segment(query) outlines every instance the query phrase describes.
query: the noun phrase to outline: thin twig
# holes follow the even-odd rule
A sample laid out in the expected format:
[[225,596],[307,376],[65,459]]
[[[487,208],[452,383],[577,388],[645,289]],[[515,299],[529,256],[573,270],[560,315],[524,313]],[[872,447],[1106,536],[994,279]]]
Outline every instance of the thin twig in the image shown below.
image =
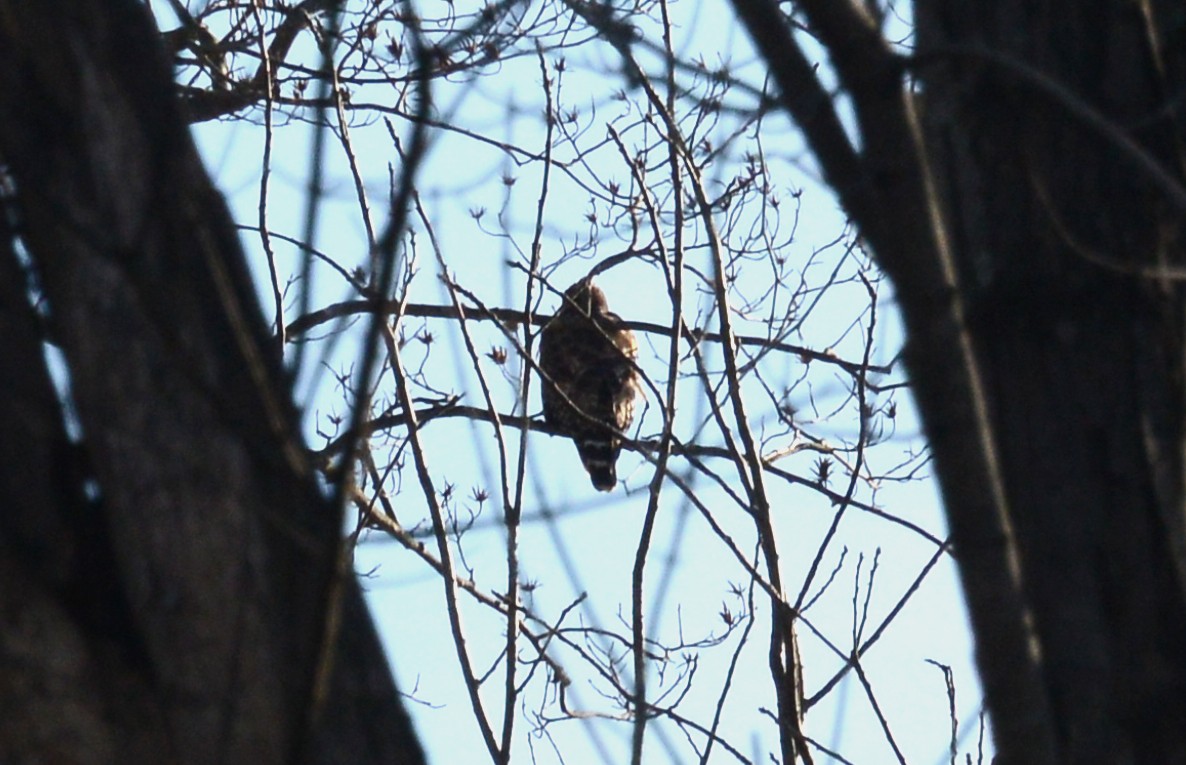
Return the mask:
[[893,735],[888,722],[874,693],[870,682],[858,660],[853,663],[853,667],[880,724],[884,735],[891,747],[900,765],[907,765],[905,757]]
[[[860,423],[858,435],[855,463],[849,470],[849,478],[843,501],[839,504],[830,526],[818,547],[807,574],[804,578],[793,607],[796,612],[800,609],[831,541],[837,532],[841,521],[852,500],[864,460],[865,451],[868,440],[868,421],[870,410],[867,403],[866,376],[863,371],[855,375],[857,391],[858,414]],[[865,286],[870,299],[870,319],[865,338],[863,364],[866,370],[870,361],[874,340],[877,313],[876,308],[877,295],[871,284],[865,276],[861,274],[862,281]]]
[[[267,218],[269,185],[273,142],[273,96],[274,84],[271,59],[264,41],[264,24],[258,5],[252,2],[251,10],[258,32],[258,41],[261,58],[261,66],[265,85],[264,142],[262,158],[258,208],[258,230],[268,266],[274,304],[274,324],[278,351],[282,358],[286,341],[286,332],[283,307],[283,297]],[[180,5],[179,0],[175,0],[176,5]]]
[[950,765],[956,765],[958,754],[958,716],[956,710],[956,699],[954,678],[951,666],[944,664],[932,659],[928,658],[926,662],[938,668],[943,673],[949,709],[949,719],[951,732],[949,744]]
[[[393,315],[401,309],[397,301],[382,301],[376,309],[374,301],[349,299],[301,316],[288,325],[287,335],[291,341],[314,327],[345,316],[364,314],[377,310],[386,315]],[[829,350],[820,351],[799,345],[750,336],[734,336],[734,342],[743,346],[755,346],[797,355],[804,363],[817,362],[839,366],[847,372],[855,374],[866,368],[861,363],[841,359]],[[706,342],[719,343],[724,340],[722,334],[683,326],[678,331],[669,326],[647,322],[626,320],[622,324],[631,330],[670,337],[676,333],[691,344]],[[466,320],[499,321],[508,324],[528,324],[542,326],[551,320],[551,316],[511,309],[493,308],[483,310],[468,308]],[[449,319],[457,320],[459,316],[453,307],[414,303],[408,303],[403,309],[408,316]],[[868,364],[867,371],[878,374],[891,374],[893,366]]]
[[846,665],[838,671],[814,694],[805,699],[804,708],[809,709],[826,696],[835,686],[871,648],[880,638],[888,627],[899,614],[946,551],[949,543],[945,543],[937,549],[877,628],[846,661]]
[[398,397],[405,411],[412,413],[409,419],[409,436],[417,478],[431,515],[445,589],[446,602],[452,638],[473,712],[492,762],[501,763],[502,757],[480,696],[478,682],[469,657],[456,591],[456,577],[447,535],[445,520],[438,498],[438,493],[428,472],[426,458],[420,436],[419,425],[414,414],[415,410],[397,344],[393,344],[394,354],[391,363],[397,386]]

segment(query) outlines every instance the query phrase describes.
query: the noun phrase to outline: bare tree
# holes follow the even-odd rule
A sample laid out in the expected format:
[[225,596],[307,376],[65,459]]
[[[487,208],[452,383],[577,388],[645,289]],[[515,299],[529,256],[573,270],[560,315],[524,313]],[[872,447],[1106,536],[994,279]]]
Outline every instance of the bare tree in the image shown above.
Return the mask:
[[[737,4],[767,62],[746,68],[729,37],[698,48],[695,19],[664,0],[624,5],[576,2],[445,3],[177,1],[150,3],[176,71],[172,87],[136,5],[1,3],[0,146],[7,184],[5,321],[12,321],[13,416],[38,448],[5,461],[16,507],[0,528],[31,609],[87,656],[118,655],[127,666],[91,659],[57,685],[44,683],[56,659],[13,642],[5,701],[38,700],[0,729],[29,754],[55,750],[62,719],[125,759],[371,761],[421,758],[350,571],[373,565],[432,575],[433,608],[395,607],[425,644],[390,643],[393,662],[422,672],[410,698],[428,705],[452,681],[467,725],[449,731],[498,764],[592,748],[604,761],[859,761],[968,751],[947,656],[882,650],[952,551],[945,534],[887,500],[925,471],[929,456],[916,434],[898,432],[901,376],[873,250],[892,275],[912,333],[911,370],[920,398],[955,414],[928,414],[937,465],[965,484],[977,513],[952,516],[972,591],[997,600],[1004,658],[1027,657],[1016,555],[1000,544],[978,551],[960,518],[1000,532],[992,443],[933,423],[978,424],[971,348],[937,253],[936,220],[902,77],[910,60],[868,24],[854,53],[883,59],[833,62],[843,83],[855,76],[883,100],[858,107],[858,119],[887,119],[899,132],[868,131],[858,154],[777,3]],[[592,274],[639,339],[640,400],[612,505],[592,505],[576,453],[539,415],[538,336],[570,284]],[[216,119],[253,127],[251,213],[234,228],[179,123],[184,117],[205,133]],[[902,731],[920,712],[895,709],[896,670],[936,677],[922,750]],[[832,214],[800,135],[786,126],[786,105],[857,227]],[[60,347],[69,391],[53,391],[41,344]],[[266,329],[236,237],[268,293]],[[307,171],[292,161],[290,135],[312,135]],[[35,511],[55,484],[71,490],[49,517]],[[307,393],[306,445],[287,379]],[[427,135],[440,170],[415,176]],[[1037,670],[1004,689],[1032,692]],[[108,672],[130,688],[112,700]],[[319,485],[352,510],[344,520]],[[78,704],[79,716],[38,714]],[[301,176],[298,204],[284,177]],[[62,756],[88,760],[84,742]],[[1007,663],[984,676],[1011,679]],[[51,472],[76,463],[64,484]]]
[[[897,288],[909,334],[907,364],[935,457],[978,640],[980,665],[1002,762],[1186,762],[1181,720],[1186,718],[1186,661],[1180,649],[1186,630],[1183,458],[1182,224],[1184,214],[1182,96],[1186,75],[1180,8],[1174,3],[1053,3],[1038,11],[1024,3],[914,3],[918,35],[909,49],[892,46],[881,34],[887,16],[873,5],[802,0],[791,18],[775,2],[734,3],[827,176]],[[808,64],[800,43],[810,37],[824,46],[854,109],[857,139],[844,132],[836,106]]]
[[[236,4],[209,5],[187,28],[216,28],[221,64],[180,51],[182,82],[216,81],[219,71],[243,73],[220,86],[232,99],[204,87],[186,91],[196,120],[218,111],[261,119],[268,135],[326,108],[339,163],[331,185],[352,189],[356,219],[373,243],[372,199],[386,192],[367,172],[376,154],[401,160],[412,50],[428,50],[426,73],[442,105],[452,93],[485,95],[499,77],[520,83],[505,111],[479,119],[443,107],[427,118],[443,153],[484,151],[496,158],[484,187],[502,189],[492,205],[426,175],[417,186],[415,218],[395,293],[381,296],[392,323],[384,338],[385,367],[356,463],[358,538],[384,533],[443,578],[444,630],[479,744],[496,763],[538,737],[561,754],[573,745],[562,732],[577,722],[604,759],[642,761],[647,740],[670,758],[761,760],[763,746],[746,753],[749,733],[764,729],[786,762],[831,750],[802,723],[808,710],[833,699],[846,676],[858,686],[886,752],[904,757],[878,696],[881,683],[867,656],[948,550],[943,538],[886,509],[877,499],[884,486],[911,480],[926,458],[896,441],[892,350],[877,346],[880,280],[856,239],[839,229],[812,249],[796,239],[802,191],[793,185],[795,157],[766,154],[772,133],[762,92],[704,56],[677,56],[678,27],[663,2],[632,9],[620,17],[578,4],[515,4],[411,17],[403,7],[371,3],[343,8],[328,93],[317,68],[279,41],[295,16],[275,11],[260,17]],[[639,536],[628,545],[592,538],[631,571],[620,621],[597,617],[605,588],[584,581],[556,518],[584,504],[556,473],[560,457],[541,462],[538,434],[560,436],[532,414],[547,376],[536,374],[536,336],[569,283],[595,274],[648,350],[638,358],[647,404],[628,440],[634,466],[622,471]],[[290,345],[349,336],[348,321],[373,311],[373,265],[343,252],[316,252],[323,273],[349,296],[317,303],[285,323],[284,275],[272,268],[277,320]],[[721,601],[690,628],[670,614],[703,599],[687,592],[665,596],[679,568],[657,557],[665,523],[705,535]],[[557,601],[533,574],[539,553],[519,547],[524,524],[547,524],[574,597]],[[923,544],[906,562],[846,548],[853,526],[868,521],[902,531]],[[326,413],[317,425],[326,440],[316,453],[331,473],[349,462],[342,414]],[[889,564],[912,568],[904,591],[874,597],[873,576]],[[262,219],[254,228],[266,252],[269,241],[316,245]],[[502,529],[501,561],[479,556],[477,534]],[[727,679],[718,684],[698,680],[698,668],[716,661]],[[629,282],[645,286],[628,310],[614,300]],[[465,205],[470,225],[464,239],[449,204]],[[760,699],[737,694],[759,675],[765,676]],[[746,707],[747,724],[725,724],[732,705]],[[629,732],[624,754],[600,731]],[[459,441],[485,470],[457,463]],[[843,602],[843,626],[818,611]],[[804,678],[804,652],[816,662],[816,680]],[[787,522],[812,531],[787,537],[777,529]],[[442,177],[451,180],[460,168],[444,163]],[[260,93],[261,71],[276,84]],[[390,566],[398,555],[367,557]]]
[[[0,596],[4,622],[0,635],[0,759],[15,762],[422,762],[354,579],[342,575],[339,518],[319,492],[299,437],[285,376],[264,326],[231,220],[202,168],[174,98],[170,72],[144,8],[128,2],[0,3],[0,158],[6,171],[2,238],[4,459],[0,465]],[[72,414],[59,403],[41,345],[48,342],[59,348],[57,372],[68,381]]]

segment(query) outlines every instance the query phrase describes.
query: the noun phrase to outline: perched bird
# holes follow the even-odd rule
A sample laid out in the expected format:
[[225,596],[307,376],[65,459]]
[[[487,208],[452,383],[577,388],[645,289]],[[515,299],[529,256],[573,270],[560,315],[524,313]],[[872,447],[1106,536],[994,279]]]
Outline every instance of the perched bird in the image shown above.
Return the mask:
[[547,423],[573,439],[594,487],[600,491],[611,491],[616,484],[616,462],[621,450],[621,437],[615,433],[628,429],[634,419],[634,399],[639,385],[633,362],[638,352],[635,337],[618,315],[608,310],[605,294],[587,276],[568,288],[558,311],[542,330],[540,349],[540,367],[545,376],[542,393],[544,415]]

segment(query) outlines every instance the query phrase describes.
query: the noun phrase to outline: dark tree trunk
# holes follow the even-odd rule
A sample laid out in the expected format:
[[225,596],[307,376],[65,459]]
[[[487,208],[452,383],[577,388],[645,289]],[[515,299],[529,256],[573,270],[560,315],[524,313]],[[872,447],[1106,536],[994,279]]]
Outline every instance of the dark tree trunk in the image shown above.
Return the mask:
[[[948,214],[950,236],[984,386],[1011,518],[1019,544],[1022,580],[1039,641],[1041,671],[1064,763],[1186,763],[1186,600],[1183,469],[1186,405],[1182,266],[1186,265],[1185,215],[1127,145],[1130,140],[1180,184],[1184,165],[1182,97],[1186,86],[1186,18],[1179,3],[1069,2],[952,3],[918,2],[920,70],[927,106],[927,144]],[[989,699],[996,714],[1006,713],[1009,698]],[[983,661],[992,661],[993,646],[981,646]]]
[[779,88],[784,106],[802,128],[825,175],[893,281],[907,330],[906,360],[941,484],[978,647],[978,659],[1002,763],[1186,763],[1186,371],[1184,279],[1186,275],[1186,153],[1186,16],[1179,1],[915,0],[917,54],[907,62],[883,39],[875,12],[856,0],[798,0],[794,5],[827,53],[853,105],[859,143],[849,139],[831,100],[791,32],[784,10],[773,0],[733,0]]
[[[277,352],[266,331],[227,209],[205,175],[176,103],[170,74],[143,6],[133,0],[0,0],[0,160],[11,180],[0,239],[0,458],[0,760],[71,762],[423,762],[355,582],[341,564],[340,520],[318,493],[303,452]],[[71,445],[42,354],[43,327],[63,351],[84,440]],[[18,235],[45,300],[46,318],[35,315],[13,242]]]

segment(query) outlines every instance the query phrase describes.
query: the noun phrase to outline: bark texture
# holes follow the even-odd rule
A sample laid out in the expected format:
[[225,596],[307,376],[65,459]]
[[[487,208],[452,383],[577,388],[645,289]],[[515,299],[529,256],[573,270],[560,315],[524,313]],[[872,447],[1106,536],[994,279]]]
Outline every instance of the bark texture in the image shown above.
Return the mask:
[[[341,578],[340,520],[318,493],[296,432],[296,419],[274,343],[268,337],[228,212],[205,174],[178,108],[169,70],[143,6],[133,0],[0,0],[0,161],[10,176],[0,248],[0,411],[8,430],[0,444],[0,759],[6,762],[423,762],[355,581]],[[47,335],[62,349],[82,436],[81,445],[70,442],[41,350]],[[28,302],[30,273],[44,299],[39,316]]]
[[798,0],[794,6],[828,56],[853,106],[857,141],[849,138],[832,101],[797,42],[783,8],[773,0],[735,0],[734,5],[779,86],[783,105],[802,127],[823,172],[895,284],[908,335],[905,356],[934,457],[972,620],[1000,763],[1186,763],[1186,498],[1186,363],[1183,280],[1186,275],[1186,129],[1186,13],[1169,0],[916,1],[917,49],[908,60],[886,44],[874,6],[847,0]]
[[[927,144],[948,211],[955,251],[1020,553],[1025,592],[1035,619],[1043,678],[1064,763],[1186,763],[1186,652],[1184,441],[1184,300],[1181,269],[1186,264],[1185,211],[1148,167],[1181,184],[1185,165],[1182,95],[1186,86],[1186,20],[1179,3],[1094,2],[944,4],[919,2],[921,69],[927,100]],[[1009,699],[996,699],[993,709],[1005,714]]]

